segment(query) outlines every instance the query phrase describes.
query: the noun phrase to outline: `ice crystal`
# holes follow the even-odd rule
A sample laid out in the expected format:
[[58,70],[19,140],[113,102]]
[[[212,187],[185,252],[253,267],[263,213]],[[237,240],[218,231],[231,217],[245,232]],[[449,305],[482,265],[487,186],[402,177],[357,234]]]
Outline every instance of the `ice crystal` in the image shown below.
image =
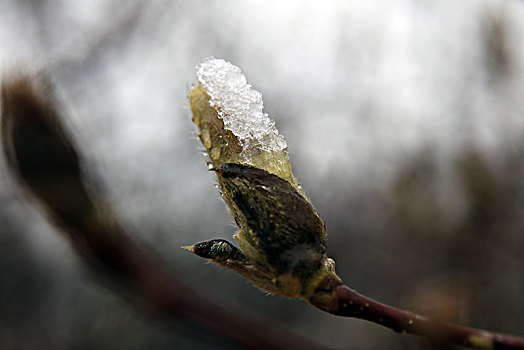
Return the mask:
[[210,105],[217,110],[219,117],[223,120],[225,129],[230,130],[241,142],[243,148],[242,155],[248,163],[252,156],[262,151],[275,152],[285,150],[287,145],[283,136],[279,134],[274,121],[269,118],[267,114],[263,112],[263,103],[261,93],[253,89],[241,71],[238,67],[222,59],[216,59],[211,57],[203,61],[197,68],[197,75],[199,82],[206,90],[210,97]]

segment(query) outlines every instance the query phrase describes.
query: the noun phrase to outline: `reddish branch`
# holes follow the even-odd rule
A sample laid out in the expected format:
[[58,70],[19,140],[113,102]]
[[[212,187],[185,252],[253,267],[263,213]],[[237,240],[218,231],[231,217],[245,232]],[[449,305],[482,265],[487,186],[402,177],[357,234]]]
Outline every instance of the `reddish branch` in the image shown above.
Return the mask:
[[471,328],[438,322],[405,310],[398,309],[375,301],[344,285],[334,288],[332,293],[335,302],[332,308],[326,311],[339,316],[352,317],[366,320],[383,326],[398,332],[423,336],[437,344],[453,344],[482,349],[524,349],[524,338],[502,334]]

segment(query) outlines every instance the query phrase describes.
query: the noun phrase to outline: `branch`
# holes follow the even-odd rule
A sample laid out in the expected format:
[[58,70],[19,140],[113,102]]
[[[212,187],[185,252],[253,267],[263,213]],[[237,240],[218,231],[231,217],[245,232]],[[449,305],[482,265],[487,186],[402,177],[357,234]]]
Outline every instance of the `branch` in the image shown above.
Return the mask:
[[434,321],[414,313],[383,304],[364,296],[344,285],[340,285],[334,288],[332,292],[334,303],[330,309],[324,311],[340,316],[357,318],[376,323],[400,333],[423,336],[438,344],[453,344],[480,349],[524,349],[524,338],[508,335],[490,332],[483,330],[466,327]]

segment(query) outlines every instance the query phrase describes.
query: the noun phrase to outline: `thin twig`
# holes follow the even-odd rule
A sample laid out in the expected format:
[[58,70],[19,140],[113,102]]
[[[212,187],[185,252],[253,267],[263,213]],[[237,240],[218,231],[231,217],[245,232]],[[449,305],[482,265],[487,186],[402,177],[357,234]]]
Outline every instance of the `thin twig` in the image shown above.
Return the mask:
[[347,286],[343,285],[334,288],[332,294],[335,301],[332,308],[326,311],[339,316],[352,317],[369,321],[391,329],[397,332],[423,336],[439,344],[455,344],[480,349],[524,349],[524,338],[508,335],[490,332],[483,330],[434,321],[414,313],[383,304],[360,294]]

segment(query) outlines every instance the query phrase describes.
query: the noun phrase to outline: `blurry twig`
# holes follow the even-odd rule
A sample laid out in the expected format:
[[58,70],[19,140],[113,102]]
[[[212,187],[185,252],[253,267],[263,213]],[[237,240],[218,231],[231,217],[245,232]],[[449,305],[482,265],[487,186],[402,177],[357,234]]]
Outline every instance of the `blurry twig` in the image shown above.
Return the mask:
[[125,289],[142,298],[160,312],[174,320],[180,316],[186,316],[223,334],[250,348],[257,349],[314,349],[323,348],[306,339],[282,329],[279,325],[248,316],[227,303],[222,303],[214,297],[185,285],[161,262],[130,239],[120,226],[101,214],[85,189],[80,168],[81,159],[67,133],[63,130],[56,105],[52,98],[49,84],[43,76],[32,78],[25,77],[9,82],[3,82],[1,90],[2,94],[1,125],[2,145],[11,169],[22,185],[45,205],[53,219],[71,239],[74,247],[91,267]]

